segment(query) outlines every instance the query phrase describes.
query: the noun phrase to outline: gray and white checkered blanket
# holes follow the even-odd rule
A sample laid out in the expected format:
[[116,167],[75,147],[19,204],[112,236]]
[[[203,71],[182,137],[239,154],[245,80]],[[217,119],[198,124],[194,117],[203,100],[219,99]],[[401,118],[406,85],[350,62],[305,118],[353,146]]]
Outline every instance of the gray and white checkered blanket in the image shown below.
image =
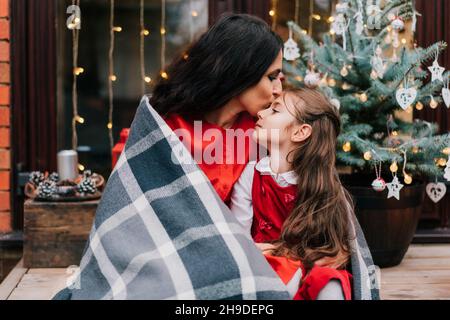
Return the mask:
[[[226,206],[218,196],[207,178],[192,159],[186,159],[187,152],[181,154],[173,151],[185,148],[183,144],[165,122],[149,104],[148,98],[144,97],[136,114],[125,149],[109,179],[97,212],[93,226],[75,280],[56,295],[53,299],[228,299],[290,299],[286,288]],[[354,277],[355,299],[377,299],[376,285],[370,285],[370,280],[376,279],[370,273],[371,258],[366,245],[362,251],[356,243],[352,261],[352,270]]]

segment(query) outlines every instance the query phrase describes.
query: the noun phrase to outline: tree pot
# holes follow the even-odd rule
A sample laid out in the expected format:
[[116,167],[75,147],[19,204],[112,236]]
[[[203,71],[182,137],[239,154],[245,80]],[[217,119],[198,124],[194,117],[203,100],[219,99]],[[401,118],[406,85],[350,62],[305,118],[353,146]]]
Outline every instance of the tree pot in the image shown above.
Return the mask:
[[400,264],[414,236],[416,230],[425,196],[425,183],[419,182],[411,186],[405,185],[400,192],[400,201],[393,197],[387,200],[387,188],[381,192],[376,192],[372,187],[346,186],[355,201],[355,213],[363,231],[375,264],[381,267],[391,267]]

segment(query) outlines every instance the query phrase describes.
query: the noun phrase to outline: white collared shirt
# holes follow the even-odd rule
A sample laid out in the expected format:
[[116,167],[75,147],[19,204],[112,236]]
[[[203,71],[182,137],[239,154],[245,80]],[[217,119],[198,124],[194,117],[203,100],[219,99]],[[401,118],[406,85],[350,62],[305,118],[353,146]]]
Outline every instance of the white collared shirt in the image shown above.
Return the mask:
[[231,198],[230,209],[233,214],[241,224],[250,236],[253,218],[252,187],[255,168],[262,175],[271,175],[279,185],[285,187],[289,185],[297,185],[297,176],[295,172],[291,171],[279,174],[273,172],[270,166],[270,157],[265,157],[258,162],[254,161],[249,162],[234,186]]

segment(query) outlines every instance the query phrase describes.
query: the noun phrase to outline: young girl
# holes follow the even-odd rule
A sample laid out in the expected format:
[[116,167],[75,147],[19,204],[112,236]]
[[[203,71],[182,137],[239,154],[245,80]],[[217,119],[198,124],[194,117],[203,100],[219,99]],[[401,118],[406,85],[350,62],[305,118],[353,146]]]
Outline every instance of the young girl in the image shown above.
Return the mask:
[[[340,119],[338,111],[325,96],[314,89],[286,90],[269,108],[259,112],[254,137],[258,143],[267,146],[270,155],[257,162],[250,162],[235,186],[231,200],[231,210],[261,248],[269,246],[270,250],[265,250],[266,258],[288,287],[294,299],[351,299],[351,275],[345,270],[350,254],[349,242],[350,236],[349,226],[353,217],[352,200],[341,184],[335,166],[335,144],[340,131]],[[334,267],[325,267],[331,260]],[[270,246],[261,244],[271,242]]]

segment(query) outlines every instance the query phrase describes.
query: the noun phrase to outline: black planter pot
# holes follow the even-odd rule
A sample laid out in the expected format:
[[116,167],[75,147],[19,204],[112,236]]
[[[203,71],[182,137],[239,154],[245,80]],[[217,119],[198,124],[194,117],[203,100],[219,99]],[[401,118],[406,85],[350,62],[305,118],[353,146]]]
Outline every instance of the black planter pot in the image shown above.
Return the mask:
[[375,264],[381,267],[391,267],[400,264],[414,236],[420,216],[425,194],[425,183],[419,183],[409,186],[405,185],[400,192],[400,200],[393,198],[387,199],[387,188],[382,192],[377,192],[367,183],[368,187],[362,187],[351,185],[344,182],[348,191],[351,193],[355,202],[355,213],[363,231]]

